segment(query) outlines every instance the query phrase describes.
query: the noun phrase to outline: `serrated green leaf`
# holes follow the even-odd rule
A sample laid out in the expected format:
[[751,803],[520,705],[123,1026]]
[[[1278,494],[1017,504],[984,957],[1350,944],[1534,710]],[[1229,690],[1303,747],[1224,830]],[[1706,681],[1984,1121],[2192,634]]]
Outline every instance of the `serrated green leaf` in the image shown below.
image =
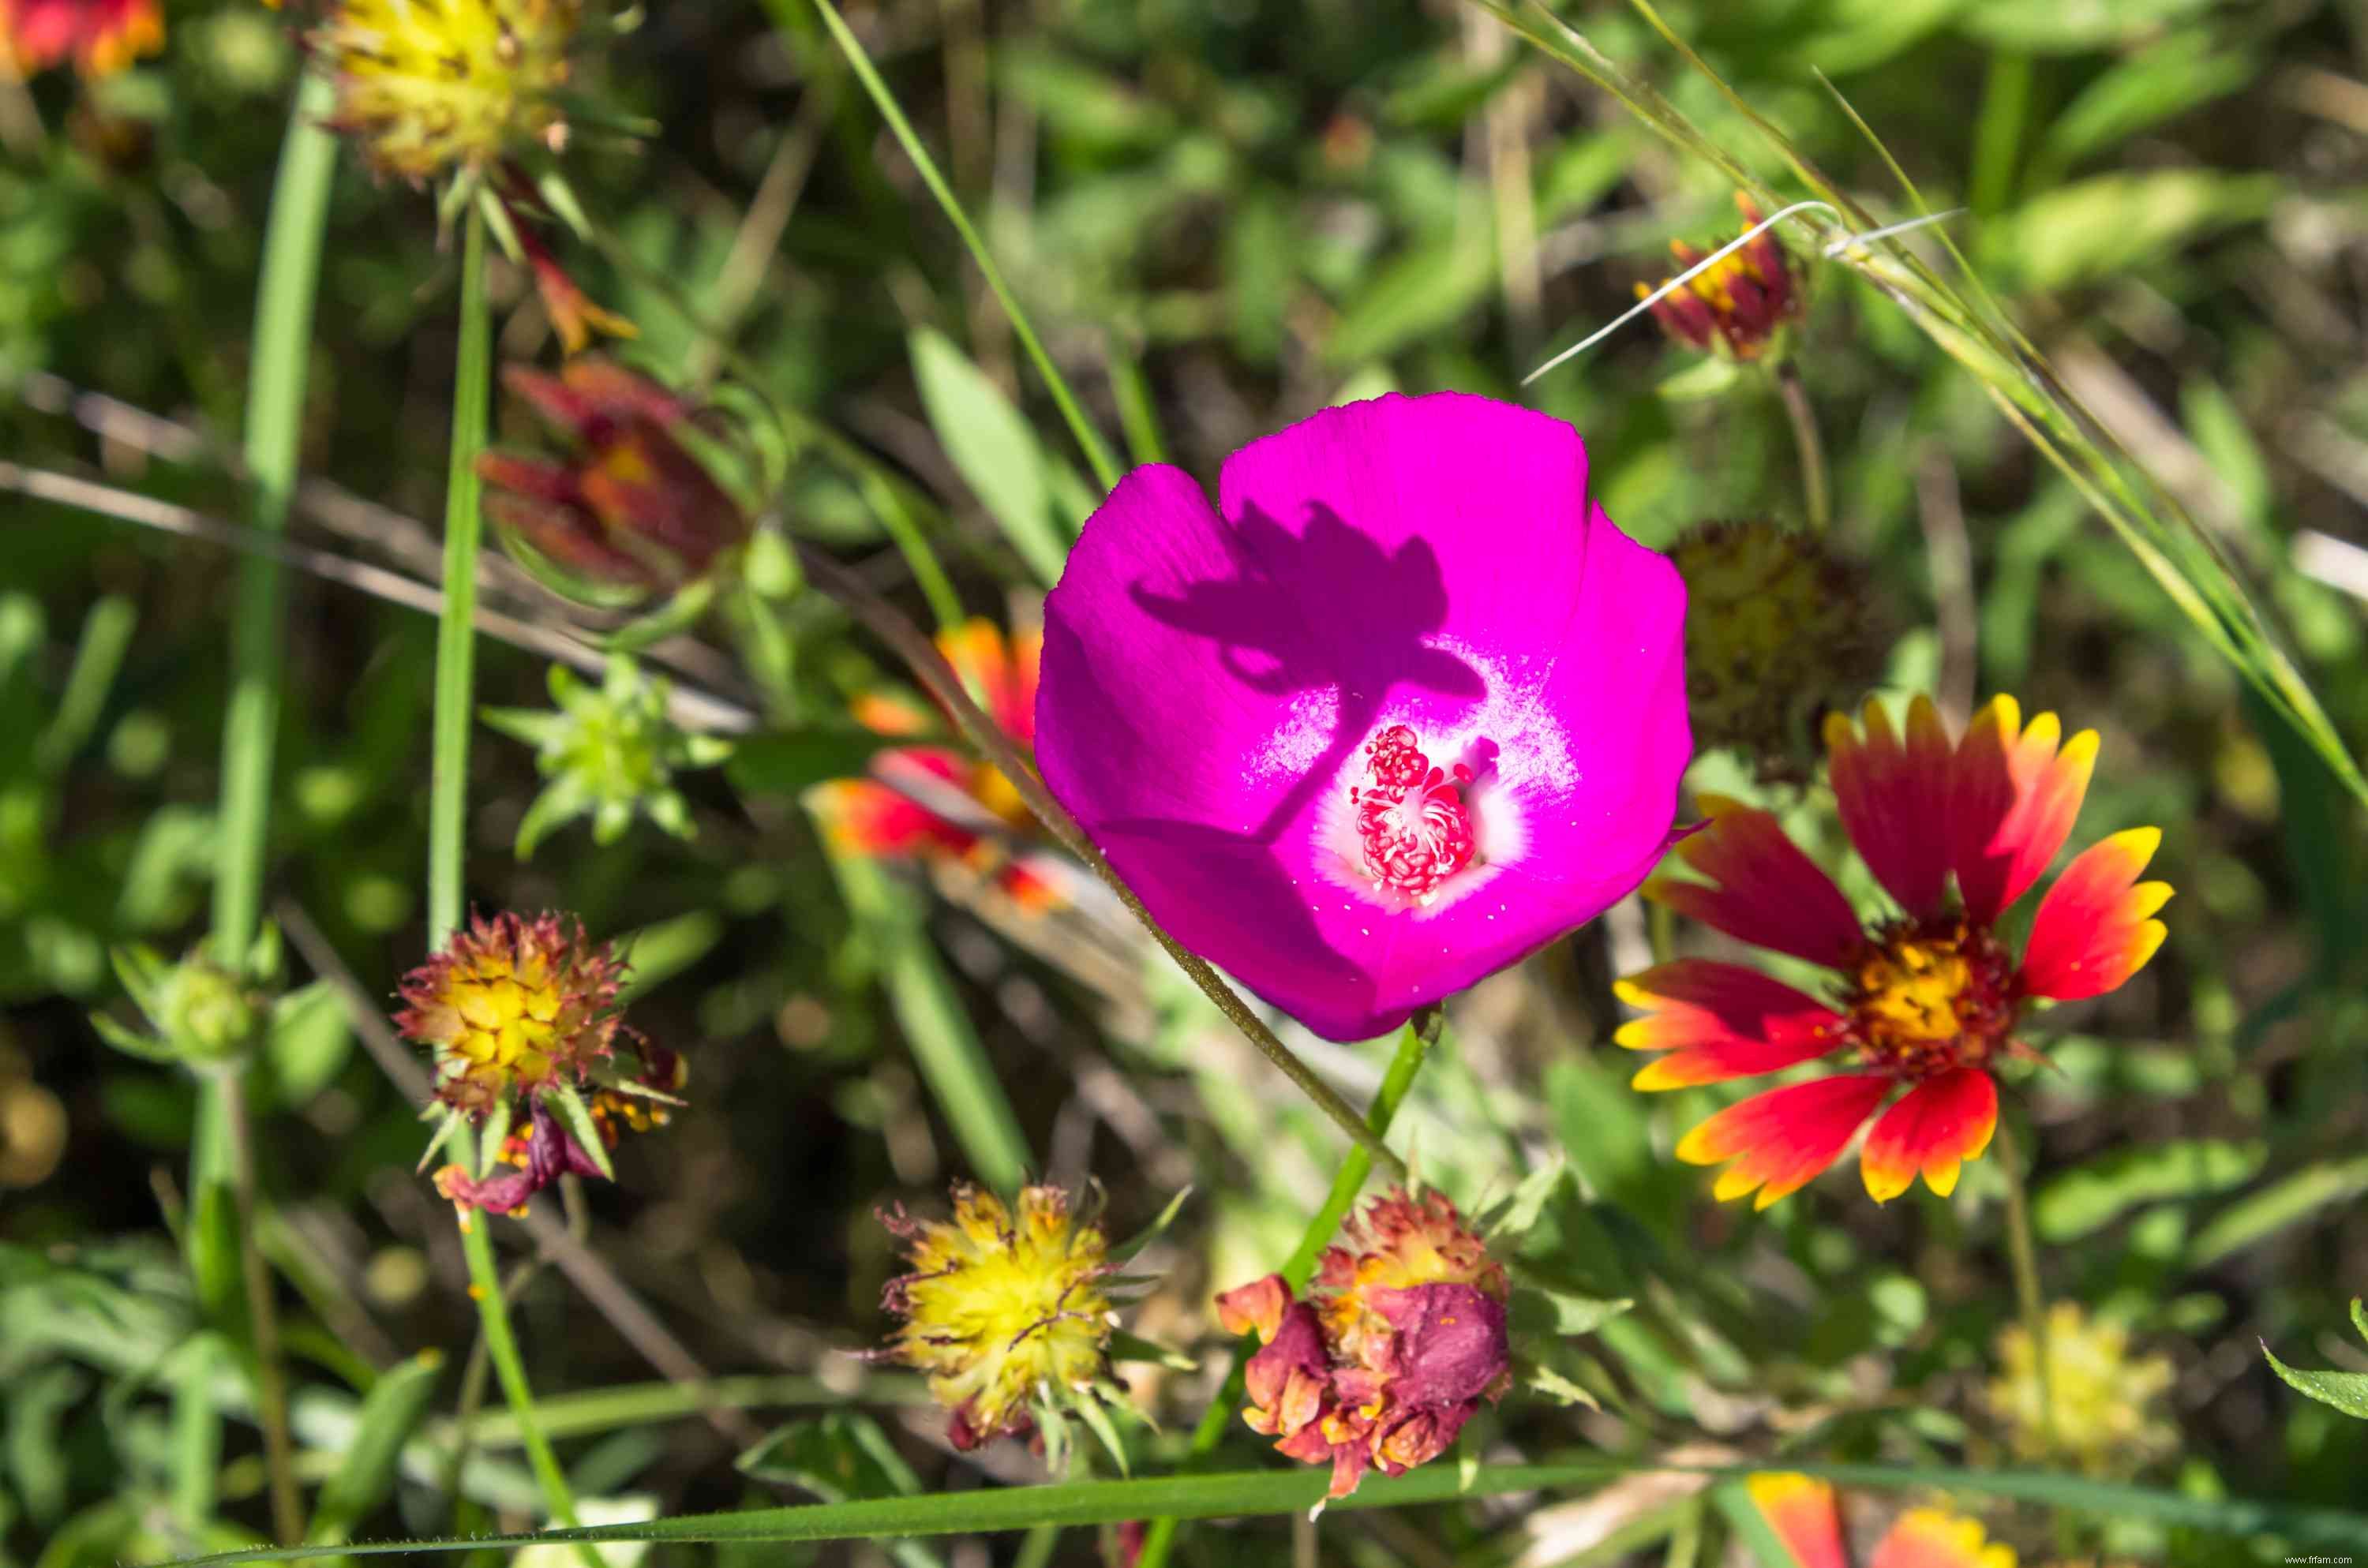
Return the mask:
[[2355,1419],[2368,1420],[2368,1374],[2328,1371],[2305,1371],[2294,1369],[2284,1363],[2262,1342],[2262,1352],[2276,1374],[2292,1388]]

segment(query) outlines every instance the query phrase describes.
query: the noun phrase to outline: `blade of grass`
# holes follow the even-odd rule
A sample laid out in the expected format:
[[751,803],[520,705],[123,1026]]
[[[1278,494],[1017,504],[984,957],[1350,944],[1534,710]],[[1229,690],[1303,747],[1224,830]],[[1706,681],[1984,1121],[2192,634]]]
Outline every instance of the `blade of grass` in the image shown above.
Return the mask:
[[[258,283],[242,456],[252,485],[250,524],[267,536],[284,534],[295,483],[320,257],[336,161],[336,137],[320,125],[329,108],[328,82],[310,72],[303,74],[286,131],[270,205]],[[217,963],[243,972],[256,943],[268,851],[271,779],[283,681],[286,574],[278,559],[258,554],[243,559],[237,579],[232,625],[232,681],[224,722],[211,951]],[[240,1227],[248,1317],[275,1532],[283,1541],[301,1539],[304,1520],[295,1477],[270,1279],[250,1223]],[[199,1077],[198,1119],[192,1139],[190,1191],[227,1183],[251,1220],[255,1197],[240,1064]]]
[[[1043,1525],[1086,1526],[1164,1515],[1197,1518],[1299,1515],[1324,1499],[1329,1471],[1305,1468],[1124,1481],[1081,1482],[750,1510],[575,1529],[426,1540],[377,1542],[341,1548],[350,1555],[464,1551],[555,1541],[801,1542],[1023,1529]],[[2191,1495],[2074,1476],[2030,1471],[1974,1471],[1938,1467],[1792,1463],[1782,1467],[1849,1487],[1955,1493],[2014,1500],[2240,1537],[2272,1535],[2289,1541],[2355,1545],[2368,1531],[2368,1516],[2347,1509]],[[1526,1492],[1565,1491],[1638,1473],[1672,1472],[1740,1479],[1756,1467],[1699,1467],[1590,1457],[1523,1465],[1427,1465],[1395,1478],[1369,1476],[1356,1493],[1327,1504],[1334,1511],[1392,1508]],[[293,1559],[317,1548],[245,1549],[174,1561],[173,1568]]]
[[[1114,459],[1052,359],[985,244],[860,43],[828,0],[811,0],[857,76],[957,232],[1006,313],[1013,330],[1044,381],[1105,494],[1115,486],[1121,475]],[[797,0],[768,0],[778,26],[788,28],[788,13]]]
[[[1281,1272],[1294,1292],[1304,1289],[1318,1258],[1370,1176],[1372,1160],[1363,1146],[1351,1146],[1326,1196]],[[1405,1028],[1368,1113],[1367,1125],[1377,1137],[1387,1132],[1442,1028],[1443,1012],[1434,1006]],[[1236,1346],[1227,1377],[1193,1431],[1187,1469],[1212,1452],[1230,1425],[1244,1392],[1247,1365],[1256,1340],[1247,1336]],[[1135,1568],[1165,1568],[1179,1523],[1177,1515],[1156,1517],[1147,1529]]]
[[926,927],[921,906],[913,892],[896,884],[875,860],[832,849],[828,857],[853,916],[881,949],[882,983],[920,1074],[976,1176],[994,1190],[1010,1197],[1027,1181],[1032,1162],[1027,1140],[1002,1085],[996,1077]]

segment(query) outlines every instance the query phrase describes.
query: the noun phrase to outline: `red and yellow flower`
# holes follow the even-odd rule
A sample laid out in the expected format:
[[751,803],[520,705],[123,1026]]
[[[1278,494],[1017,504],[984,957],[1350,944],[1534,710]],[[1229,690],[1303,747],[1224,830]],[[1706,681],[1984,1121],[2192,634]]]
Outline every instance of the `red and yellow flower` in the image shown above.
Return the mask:
[[[1762,1472],[1750,1477],[1746,1485],[1755,1506],[1802,1568],[1851,1568],[1852,1558],[1847,1551],[1839,1497],[1830,1483],[1796,1472]],[[1988,1541],[1981,1523],[1939,1507],[1917,1507],[1899,1515],[1866,1560],[1864,1568],[2016,1568],[2017,1553],[2007,1544]]]
[[0,0],[0,74],[25,76],[69,60],[85,77],[105,76],[128,68],[137,58],[158,51],[164,44],[164,20],[158,0]]
[[[1765,230],[1651,304],[1651,312],[1671,336],[1689,347],[1740,360],[1758,359],[1778,342],[1783,328],[1801,312],[1802,299],[1781,244]],[[1704,254],[1681,241],[1672,241],[1669,248],[1682,273],[1702,262]],[[1762,216],[1748,197],[1738,191],[1735,200],[1748,228],[1759,227]],[[1635,290],[1640,299],[1651,298],[1655,290],[1639,282]]]
[[591,944],[579,923],[547,913],[530,921],[508,911],[489,919],[478,915],[400,983],[405,1007],[394,1019],[401,1033],[433,1051],[438,1098],[445,1114],[496,1122],[504,1140],[493,1158],[516,1167],[515,1174],[473,1177],[458,1164],[442,1167],[434,1178],[441,1194],[462,1207],[517,1213],[535,1193],[564,1175],[603,1175],[602,1162],[570,1131],[554,1103],[578,1093],[590,1128],[605,1146],[614,1145],[622,1128],[642,1130],[667,1119],[666,1107],[688,1078],[682,1057],[639,1038],[619,1017],[617,994],[627,966],[604,944]]
[[[1014,786],[992,763],[944,746],[917,744],[884,750],[872,760],[872,778],[830,780],[809,792],[808,801],[833,843],[847,852],[889,859],[923,860],[959,865],[986,876],[1022,910],[1038,913],[1061,903],[1054,869],[1042,858],[1009,847],[1032,837],[1036,824]],[[1024,749],[1032,749],[1042,632],[1031,629],[1008,638],[991,620],[975,619],[938,637],[939,647],[986,715]],[[933,712],[905,699],[872,693],[856,702],[855,719],[873,733],[889,736],[925,735],[936,727]]]
[[1331,1498],[1353,1493],[1369,1467],[1395,1476],[1445,1451],[1483,1402],[1498,1399],[1510,1382],[1506,1273],[1443,1195],[1392,1189],[1349,1222],[1342,1244],[1324,1253],[1309,1299],[1298,1301],[1283,1277],[1274,1274],[1218,1297],[1219,1318],[1229,1333],[1257,1332],[1265,1344],[1246,1368],[1247,1425],[1276,1439],[1276,1450],[1304,1462],[1332,1465]]
[[1901,734],[1872,699],[1860,726],[1837,712],[1826,723],[1830,774],[1844,829],[1901,914],[1870,926],[1767,812],[1706,795],[1707,825],[1678,846],[1679,859],[1707,881],[1656,876],[1644,895],[1745,941],[1835,971],[1823,1001],[1745,965],[1692,958],[1662,964],[1619,983],[1621,997],[1644,1012],[1614,1036],[1623,1047],[1666,1052],[1635,1074],[1634,1086],[1652,1091],[1717,1083],[1833,1058],[1844,1070],[1763,1092],[1715,1115],[1685,1136],[1676,1153],[1691,1164],[1727,1164],[1713,1190],[1722,1201],[1755,1192],[1762,1209],[1823,1173],[1897,1089],[1907,1090],[1875,1121],[1860,1157],[1867,1190],[1880,1202],[1905,1193],[1919,1174],[1937,1194],[1952,1192],[1963,1163],[1983,1153],[1997,1125],[1996,1065],[2009,1055],[2031,1054],[2014,1032],[2033,1003],[2089,998],[2116,989],[2148,961],[2167,932],[2156,915],[2172,893],[2168,883],[2138,880],[2161,841],[2152,826],[2118,832],[2077,856],[2043,898],[2019,956],[1997,936],[1998,921],[2039,879],[2070,834],[2099,749],[2093,730],[2064,741],[2053,713],[2024,723],[2013,698],[1998,696],[1952,745],[1931,702],[1917,699]]

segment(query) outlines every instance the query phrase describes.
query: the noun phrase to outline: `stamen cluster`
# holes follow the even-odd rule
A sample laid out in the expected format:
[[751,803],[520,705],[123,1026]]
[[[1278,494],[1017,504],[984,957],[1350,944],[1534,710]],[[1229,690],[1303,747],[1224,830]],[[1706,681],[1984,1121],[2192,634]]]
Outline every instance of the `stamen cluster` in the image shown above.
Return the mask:
[[1414,730],[1402,724],[1391,726],[1365,745],[1368,760],[1365,784],[1350,788],[1365,870],[1380,884],[1427,904],[1447,880],[1471,863],[1477,845],[1463,791],[1474,778],[1471,769],[1459,762],[1452,771],[1432,765],[1419,747]]
[[1905,1078],[1920,1079],[1964,1066],[1982,1066],[2005,1043],[2020,1015],[2014,960],[1988,931],[1960,918],[1936,922],[1897,921],[1871,933],[1863,956],[1850,977],[1856,989],[1848,1001],[1855,1038],[1868,1067]]

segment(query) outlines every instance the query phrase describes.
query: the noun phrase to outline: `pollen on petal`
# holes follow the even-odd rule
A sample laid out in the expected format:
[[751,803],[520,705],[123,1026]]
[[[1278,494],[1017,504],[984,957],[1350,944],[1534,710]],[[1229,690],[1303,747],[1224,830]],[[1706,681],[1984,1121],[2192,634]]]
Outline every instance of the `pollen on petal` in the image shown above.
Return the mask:
[[2150,960],[2168,934],[2164,923],[2154,917],[2173,892],[2169,882],[2136,881],[2158,847],[2162,836],[2158,828],[2141,826],[2111,835],[2078,856],[2041,901],[2022,963],[2022,984],[2029,994],[2066,1001],[2094,996],[2117,989]]
[[1935,705],[1921,694],[1910,705],[1904,737],[1895,732],[1881,702],[1869,698],[1862,711],[1863,735],[1844,713],[1828,714],[1826,724],[1829,772],[1842,824],[1870,869],[1909,915],[1928,921],[1940,915],[1949,867],[1947,838],[1939,828],[1947,821],[1952,751]]
[[2016,699],[2001,693],[1977,713],[1953,754],[1946,841],[1967,915],[1978,923],[1991,924],[2042,875],[2069,835],[2089,785],[2099,744],[2095,731],[2085,731],[2060,744],[2061,724],[2053,713],[2043,713],[2024,727]]
[[1688,958],[1664,964],[1616,983],[1616,994],[1645,1014],[1622,1025],[1612,1037],[1623,1048],[1671,1052],[1644,1066],[1632,1082],[1640,1090],[1675,1088],[1773,1072],[1827,1053],[1843,1043],[1842,1017],[1810,997],[1749,967]]
[[1995,1081],[1986,1070],[1967,1066],[1924,1081],[1891,1108],[1875,1123],[1861,1154],[1861,1172],[1869,1194],[1881,1203],[1906,1193],[1919,1172],[1935,1193],[1945,1198],[1953,1191],[1963,1162],[1978,1157],[1987,1147],[1997,1125],[1998,1103]]
[[1757,1190],[1756,1208],[1764,1209],[1804,1186],[1831,1165],[1892,1086],[1889,1076],[1847,1074],[1770,1090],[1725,1109],[1692,1130],[1676,1147],[1679,1159],[1700,1165],[1733,1160],[1713,1187],[1714,1196],[1723,1202]]
[[1852,907],[1830,878],[1786,836],[1773,814],[1721,796],[1698,797],[1711,824],[1680,843],[1675,852],[1687,866],[1713,881],[1706,883],[1658,875],[1645,885],[1644,895],[1748,943],[1837,968],[1846,964],[1861,941],[1861,928]]
[[1751,1475],[1746,1483],[1748,1495],[1776,1536],[1791,1552],[1801,1568],[1850,1568],[1844,1549],[1838,1497],[1832,1484],[1797,1472],[1761,1472]]

